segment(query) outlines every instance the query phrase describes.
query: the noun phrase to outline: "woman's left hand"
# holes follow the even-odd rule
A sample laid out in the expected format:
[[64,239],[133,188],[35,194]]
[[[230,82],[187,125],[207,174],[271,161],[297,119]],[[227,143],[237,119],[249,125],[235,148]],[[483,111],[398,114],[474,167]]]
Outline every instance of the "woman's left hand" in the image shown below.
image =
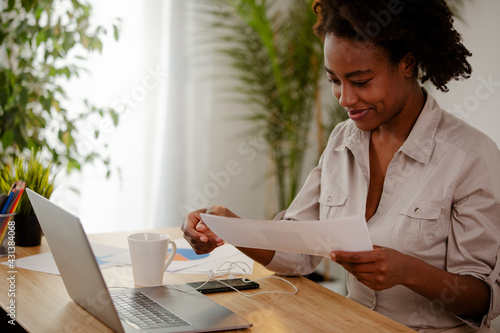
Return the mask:
[[390,288],[399,284],[404,284],[407,276],[407,267],[410,257],[393,249],[378,246],[374,246],[374,250],[370,251],[355,252],[335,251],[330,253],[332,260],[345,268],[349,272],[355,276],[360,282],[372,289],[378,291]]

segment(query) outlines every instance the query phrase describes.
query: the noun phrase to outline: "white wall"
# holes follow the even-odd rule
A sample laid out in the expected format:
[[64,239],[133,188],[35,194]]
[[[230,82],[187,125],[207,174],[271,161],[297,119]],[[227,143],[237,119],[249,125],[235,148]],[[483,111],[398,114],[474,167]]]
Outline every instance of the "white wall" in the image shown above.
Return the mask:
[[227,95],[223,92],[228,89],[227,82],[216,82],[214,89],[213,113],[208,131],[208,137],[202,138],[210,141],[209,165],[208,170],[203,176],[204,180],[196,186],[196,198],[193,202],[193,206],[204,206],[208,203],[226,206],[242,217],[259,219],[270,217],[274,211],[274,202],[272,187],[273,183],[265,176],[270,172],[267,157],[268,149],[257,134],[252,133],[253,124],[235,118],[251,114],[250,110],[244,105],[225,102]]
[[471,78],[465,81],[454,82],[449,85],[450,90],[447,94],[432,90],[433,94],[444,109],[460,117],[488,135],[500,146],[500,41],[499,37],[500,31],[500,1],[496,0],[467,1],[464,13],[465,22],[455,21],[455,28],[462,34],[464,45],[470,50],[473,55],[470,59],[473,70]]

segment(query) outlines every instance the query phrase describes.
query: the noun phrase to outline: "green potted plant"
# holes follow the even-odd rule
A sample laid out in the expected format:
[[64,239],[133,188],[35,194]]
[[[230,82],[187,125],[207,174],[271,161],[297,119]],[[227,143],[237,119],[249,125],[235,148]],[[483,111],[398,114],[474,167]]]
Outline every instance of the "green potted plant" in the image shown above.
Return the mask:
[[[101,52],[103,47],[102,38],[110,30],[102,26],[92,25],[92,8],[88,2],[78,0],[66,1],[38,0],[10,0],[2,2],[0,14],[0,90],[0,161],[7,162],[9,157],[14,158],[17,151],[28,152],[32,148],[50,153],[54,164],[65,166],[68,173],[74,170],[80,170],[82,165],[94,161],[102,161],[109,168],[109,157],[94,150],[85,152],[81,147],[79,139],[82,120],[96,116],[116,126],[119,118],[118,112],[112,108],[98,107],[86,99],[81,111],[75,107],[75,99],[69,100],[65,86],[67,80],[78,78],[81,73],[85,71],[85,61],[87,56],[95,52]],[[114,38],[118,41],[120,19],[112,25]],[[101,134],[97,125],[94,132],[96,139]]]
[[[17,155],[11,163],[1,164],[0,177],[0,192],[4,193],[8,193],[13,183],[19,180],[25,180],[26,187],[43,196],[48,199],[51,195],[54,189],[55,183],[55,178],[53,174],[53,166],[51,162],[47,162],[43,160],[39,151],[32,150],[30,156]],[[42,233],[39,224],[27,195],[23,193],[16,210],[16,216],[14,217],[16,232],[16,245],[21,246],[33,246],[40,245]]]

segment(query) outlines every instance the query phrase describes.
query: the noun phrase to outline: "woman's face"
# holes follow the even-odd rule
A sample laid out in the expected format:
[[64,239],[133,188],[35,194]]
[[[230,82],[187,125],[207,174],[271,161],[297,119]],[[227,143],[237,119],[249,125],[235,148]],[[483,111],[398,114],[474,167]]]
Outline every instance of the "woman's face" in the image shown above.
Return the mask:
[[380,48],[364,42],[355,42],[348,39],[338,38],[334,36],[327,36],[325,40],[324,48],[325,60],[325,67],[329,80],[332,84],[333,95],[348,112],[349,116],[355,123],[358,128],[364,131],[372,131],[382,126],[397,126],[399,122],[405,120],[404,111],[407,107],[408,96],[411,82],[408,78],[408,72],[411,77],[411,69],[407,68],[404,60],[395,65],[390,63],[384,50]]

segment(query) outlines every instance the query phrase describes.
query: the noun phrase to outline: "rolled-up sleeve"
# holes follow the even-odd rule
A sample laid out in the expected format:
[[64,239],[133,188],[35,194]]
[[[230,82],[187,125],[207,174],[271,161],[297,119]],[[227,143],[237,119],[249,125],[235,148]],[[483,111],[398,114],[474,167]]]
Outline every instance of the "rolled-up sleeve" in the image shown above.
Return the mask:
[[[319,220],[319,202],[321,175],[321,169],[323,158],[320,158],[318,166],[313,169],[306,180],[304,185],[285,213],[283,223],[286,223],[286,220]],[[282,275],[294,276],[297,275],[304,275],[312,273],[320,262],[322,261],[323,257],[289,252],[276,251],[273,258],[266,268]]]
[[447,250],[447,270],[451,273],[474,276],[488,285],[490,289],[490,304],[488,313],[484,316],[481,323],[468,318],[458,317],[472,327],[488,326],[493,318],[497,317],[500,313],[500,196],[500,154],[495,144],[489,141],[485,141],[478,145],[473,153],[469,153],[465,159],[462,168],[461,176],[457,181],[457,188],[452,213]]

